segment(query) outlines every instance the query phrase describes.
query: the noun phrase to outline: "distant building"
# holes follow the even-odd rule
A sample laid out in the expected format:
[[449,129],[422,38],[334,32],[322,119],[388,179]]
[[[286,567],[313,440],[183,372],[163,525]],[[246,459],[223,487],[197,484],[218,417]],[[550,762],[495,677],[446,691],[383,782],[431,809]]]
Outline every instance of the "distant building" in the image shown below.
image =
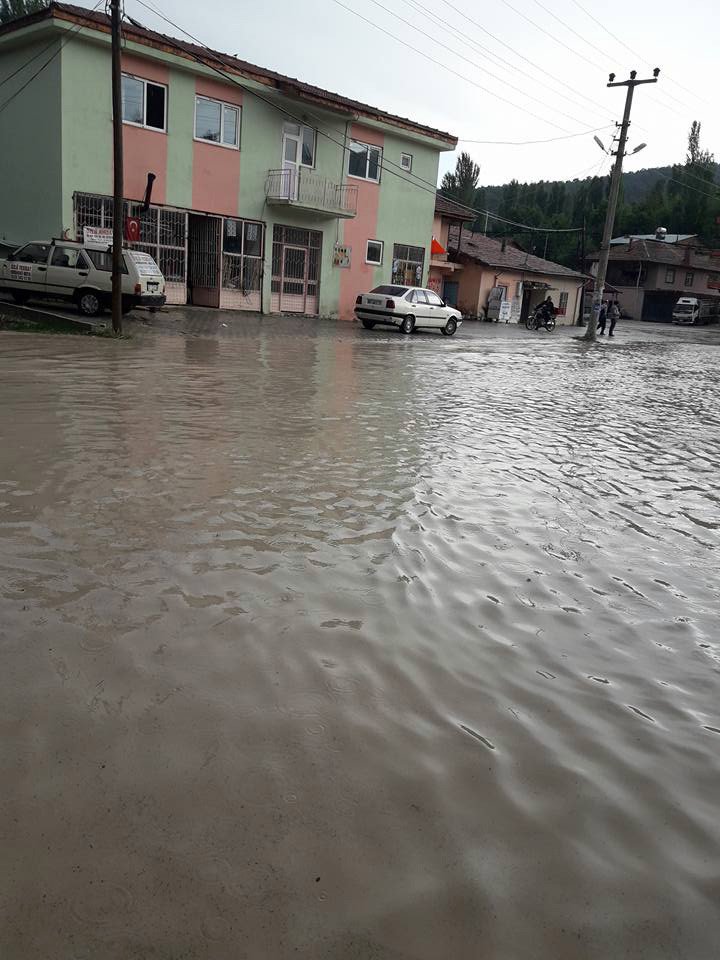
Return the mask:
[[[616,289],[621,309],[633,318],[652,321],[670,322],[673,308],[679,297],[720,298],[720,251],[710,251],[699,247],[696,235],[671,234],[659,229],[656,234],[619,237],[611,241],[606,290],[608,284]],[[594,276],[597,272],[598,253],[588,256]]]
[[510,301],[511,320],[522,323],[547,295],[552,297],[556,309],[558,323],[571,324],[576,323],[581,303],[583,286],[587,278],[582,273],[526,252],[513,242],[490,238],[481,234],[463,230],[460,236],[458,248],[451,253],[461,268],[459,275],[459,306],[466,314],[496,320],[504,309],[500,306],[503,301]]
[[457,306],[459,301],[459,272],[464,268],[458,257],[460,238],[463,224],[473,222],[477,217],[477,213],[471,208],[438,194],[436,198],[428,282],[428,287],[434,290],[450,305]]

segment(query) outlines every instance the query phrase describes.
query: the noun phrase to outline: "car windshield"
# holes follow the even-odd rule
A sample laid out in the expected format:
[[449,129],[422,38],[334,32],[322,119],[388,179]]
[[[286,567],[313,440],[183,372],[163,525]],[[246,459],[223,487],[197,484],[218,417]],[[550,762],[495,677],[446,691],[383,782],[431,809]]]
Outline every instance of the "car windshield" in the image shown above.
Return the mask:
[[375,294],[380,294],[392,296],[401,297],[407,292],[409,288],[395,285],[380,285],[369,292]]
[[687,304],[678,304],[675,309],[675,313],[691,313],[694,309],[693,305]]

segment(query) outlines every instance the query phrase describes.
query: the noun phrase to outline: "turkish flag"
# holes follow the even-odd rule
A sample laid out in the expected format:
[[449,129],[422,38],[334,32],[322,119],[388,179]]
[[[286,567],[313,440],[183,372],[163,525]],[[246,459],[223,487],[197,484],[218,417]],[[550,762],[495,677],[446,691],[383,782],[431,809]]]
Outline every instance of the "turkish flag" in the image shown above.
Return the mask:
[[138,242],[140,238],[140,219],[137,217],[133,217],[127,216],[125,222],[125,239],[129,242]]
[[448,251],[437,241],[435,237],[432,237],[431,248],[431,255],[434,254],[439,255],[444,254]]

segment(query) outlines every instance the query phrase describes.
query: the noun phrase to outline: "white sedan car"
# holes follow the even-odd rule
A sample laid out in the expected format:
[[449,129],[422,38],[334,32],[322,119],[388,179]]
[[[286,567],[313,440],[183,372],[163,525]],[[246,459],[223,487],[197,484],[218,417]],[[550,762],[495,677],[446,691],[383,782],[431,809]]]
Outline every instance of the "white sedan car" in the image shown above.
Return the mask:
[[354,312],[366,329],[371,329],[377,324],[387,324],[399,327],[402,333],[410,334],[417,328],[437,328],[446,336],[453,336],[462,321],[462,314],[456,309],[446,305],[434,291],[429,289],[396,285],[382,285],[365,294],[357,296]]

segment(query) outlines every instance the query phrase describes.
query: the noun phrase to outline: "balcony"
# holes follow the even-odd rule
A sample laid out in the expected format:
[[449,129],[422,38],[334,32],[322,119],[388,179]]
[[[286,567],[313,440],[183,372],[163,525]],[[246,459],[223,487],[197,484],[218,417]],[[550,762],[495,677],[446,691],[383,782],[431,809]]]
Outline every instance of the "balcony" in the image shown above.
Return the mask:
[[266,181],[266,199],[269,204],[279,204],[298,208],[322,217],[355,218],[357,211],[357,186],[334,183],[326,178],[306,168],[299,169],[269,170]]

